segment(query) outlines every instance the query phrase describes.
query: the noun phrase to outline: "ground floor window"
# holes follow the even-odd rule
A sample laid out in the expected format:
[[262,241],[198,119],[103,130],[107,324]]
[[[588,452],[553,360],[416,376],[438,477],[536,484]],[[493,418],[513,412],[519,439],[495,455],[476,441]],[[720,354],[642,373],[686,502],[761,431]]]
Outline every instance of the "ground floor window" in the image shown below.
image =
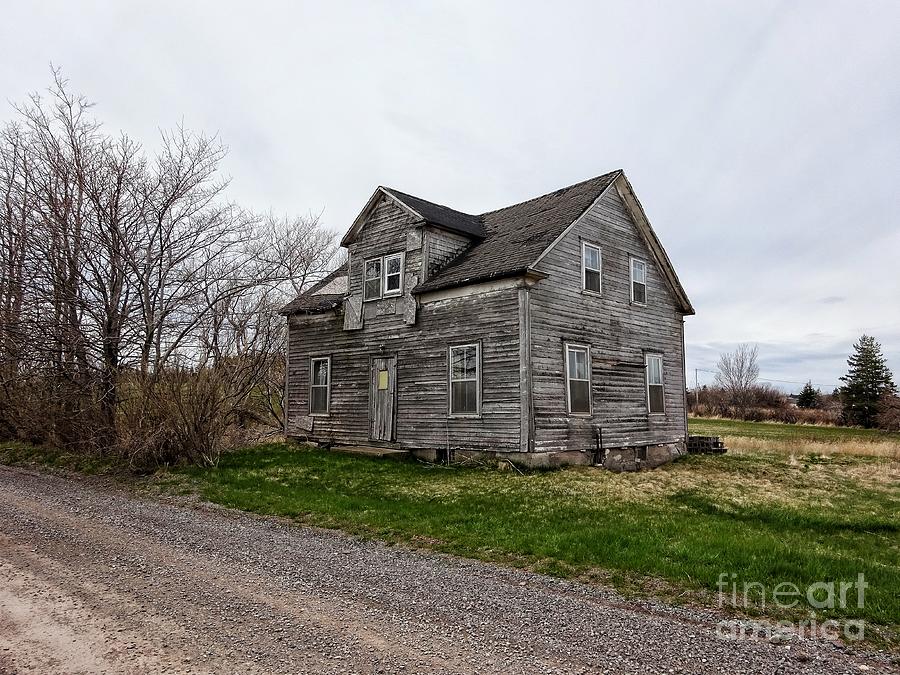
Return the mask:
[[584,345],[566,344],[565,348],[567,399],[567,411],[571,414],[591,414],[591,369],[590,348]]
[[449,411],[451,415],[478,415],[480,410],[480,363],[479,344],[456,345],[449,348],[449,380],[450,391]]
[[664,403],[663,364],[663,359],[661,355],[648,354],[646,357],[646,376],[647,390],[648,412],[652,414],[665,412]]
[[310,359],[310,394],[309,398],[311,415],[327,415],[329,412],[330,396],[331,368],[331,361],[330,357],[315,357]]

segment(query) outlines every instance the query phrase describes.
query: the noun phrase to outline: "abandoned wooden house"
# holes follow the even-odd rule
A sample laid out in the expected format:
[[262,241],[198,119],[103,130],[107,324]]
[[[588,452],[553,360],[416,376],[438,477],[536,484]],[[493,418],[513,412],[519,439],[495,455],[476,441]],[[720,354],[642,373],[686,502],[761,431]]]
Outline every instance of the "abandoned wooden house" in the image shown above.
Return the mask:
[[287,429],[290,436],[322,444],[399,448],[433,460],[488,453],[534,467],[589,462],[621,470],[657,465],[683,453],[686,437],[683,317],[695,313],[625,174],[618,170],[494,212],[473,216],[386,187],[377,188],[340,243],[348,250],[348,262],[288,304]]

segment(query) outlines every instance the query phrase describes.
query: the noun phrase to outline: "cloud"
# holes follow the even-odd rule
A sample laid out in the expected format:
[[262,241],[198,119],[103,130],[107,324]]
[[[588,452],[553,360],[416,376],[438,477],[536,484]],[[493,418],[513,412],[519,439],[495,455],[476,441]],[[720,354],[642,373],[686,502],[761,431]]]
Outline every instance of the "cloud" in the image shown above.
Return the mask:
[[108,1],[58,2],[10,3],[0,27],[0,41],[15,58],[0,61],[0,91],[12,102],[48,85],[50,61],[64,68],[74,88],[88,94],[108,128],[126,130],[152,147],[159,130],[177,124],[218,134],[229,147],[230,198],[262,212],[320,212],[327,227],[343,232],[377,184],[386,184],[474,213],[510,204],[624,166],[699,313],[686,323],[688,369],[713,369],[719,352],[742,342],[759,342],[767,378],[832,382],[842,374],[852,342],[864,331],[879,338],[895,372],[900,372],[899,192],[900,104],[894,75],[900,70],[900,2],[738,3],[555,3],[455,2],[414,3],[399,13],[391,2],[254,4],[163,0],[152,7]]

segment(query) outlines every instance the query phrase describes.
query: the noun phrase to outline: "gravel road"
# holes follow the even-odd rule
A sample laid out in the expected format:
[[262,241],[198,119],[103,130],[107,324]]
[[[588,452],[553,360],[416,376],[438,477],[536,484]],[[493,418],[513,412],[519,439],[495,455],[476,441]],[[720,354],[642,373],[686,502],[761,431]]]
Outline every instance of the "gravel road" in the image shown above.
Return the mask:
[[625,600],[613,591],[471,561],[388,546],[328,531],[295,526],[209,506],[162,502],[136,496],[109,481],[53,475],[19,468],[0,467],[0,673],[350,672],[365,673],[470,672],[548,673],[627,672],[754,673],[836,673],[891,672],[888,660],[794,637],[787,645],[761,641],[727,641],[716,637],[714,613]]

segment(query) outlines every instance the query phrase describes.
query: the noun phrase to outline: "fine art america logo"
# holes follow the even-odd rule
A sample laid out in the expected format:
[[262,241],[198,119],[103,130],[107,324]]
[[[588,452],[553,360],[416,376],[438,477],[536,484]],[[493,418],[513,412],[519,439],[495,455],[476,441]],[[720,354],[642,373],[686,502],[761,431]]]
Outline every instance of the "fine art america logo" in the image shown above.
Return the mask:
[[865,605],[865,590],[870,586],[865,580],[864,574],[860,573],[855,581],[818,581],[804,588],[790,582],[782,582],[771,588],[759,582],[745,581],[738,583],[736,573],[721,573],[718,579],[718,606],[749,610],[765,610],[768,601],[770,607],[784,610],[808,607],[810,611],[809,620],[799,622],[780,621],[775,624],[759,624],[725,619],[717,624],[716,633],[718,638],[732,640],[767,638],[774,643],[789,639],[791,634],[837,640],[842,636],[848,641],[858,641],[864,638],[864,621],[852,619],[841,622],[833,619],[817,622],[817,611],[854,608],[862,609]]

